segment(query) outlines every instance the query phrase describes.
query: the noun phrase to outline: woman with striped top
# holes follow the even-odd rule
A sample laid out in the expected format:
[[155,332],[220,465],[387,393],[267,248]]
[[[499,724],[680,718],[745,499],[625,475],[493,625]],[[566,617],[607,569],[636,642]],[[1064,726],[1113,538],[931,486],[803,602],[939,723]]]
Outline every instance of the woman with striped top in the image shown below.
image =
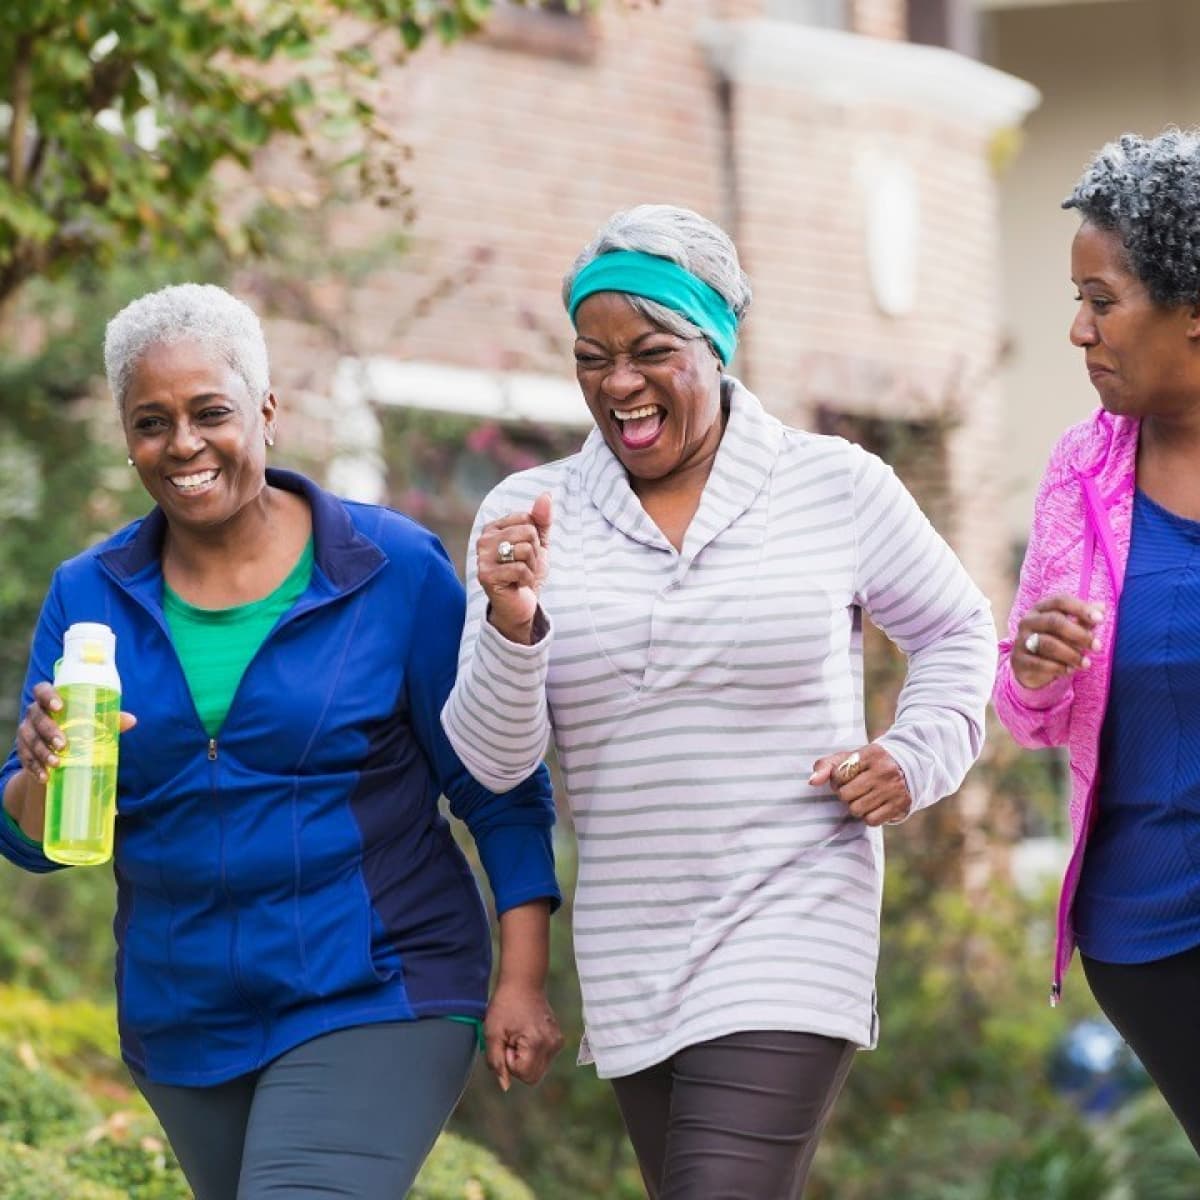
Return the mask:
[[[980,750],[996,642],[987,602],[889,468],[853,444],[785,427],[726,371],[751,291],[729,237],[687,209],[644,205],[614,217],[579,257],[563,288],[574,328],[577,378],[596,425],[578,455],[510,477],[483,502],[468,555],[469,606],[457,683],[442,713],[450,741],[479,782],[503,792],[534,769],[553,731],[580,843],[574,938],[587,1027],[581,1057],[612,1081],[651,1198],[798,1197],[816,1142],[857,1048],[874,1045],[883,826],[954,791]],[[861,609],[910,656],[894,726],[867,744],[862,705]]]

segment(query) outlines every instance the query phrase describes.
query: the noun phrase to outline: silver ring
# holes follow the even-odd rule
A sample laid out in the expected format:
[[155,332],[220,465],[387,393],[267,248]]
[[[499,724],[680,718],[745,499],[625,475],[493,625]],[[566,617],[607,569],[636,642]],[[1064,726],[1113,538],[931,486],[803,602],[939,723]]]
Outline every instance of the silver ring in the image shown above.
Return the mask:
[[1040,641],[1040,633],[1035,631],[1029,634],[1024,641],[1024,646],[1027,652],[1032,655],[1038,655],[1038,649]]
[[496,553],[498,562],[505,564],[509,564],[515,561],[515,548],[513,542],[506,540],[501,540],[497,546]]

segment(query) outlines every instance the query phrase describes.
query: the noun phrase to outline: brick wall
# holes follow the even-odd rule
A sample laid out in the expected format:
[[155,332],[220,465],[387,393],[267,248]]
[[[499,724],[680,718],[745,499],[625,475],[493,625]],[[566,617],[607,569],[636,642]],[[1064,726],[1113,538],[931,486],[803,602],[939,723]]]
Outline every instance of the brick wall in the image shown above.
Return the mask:
[[[513,11],[489,37],[445,49],[432,45],[383,79],[377,99],[381,110],[409,142],[414,222],[404,230],[396,209],[363,205],[338,213],[323,234],[330,265],[309,294],[335,333],[322,332],[295,314],[271,327],[276,376],[291,408],[285,443],[322,462],[337,441],[337,413],[329,398],[333,366],[342,353],[570,378],[570,331],[559,297],[561,276],[600,223],[616,209],[647,200],[685,204],[715,218],[733,232],[756,291],[736,369],[775,413],[799,423],[811,422],[818,407],[863,416],[938,420],[950,426],[949,485],[957,503],[949,532],[969,566],[991,594],[1003,594],[1004,548],[991,527],[1000,443],[995,366],[998,346],[996,204],[986,124],[910,96],[914,74],[864,91],[832,91],[784,54],[776,69],[732,68],[713,51],[714,30],[753,28],[764,0],[675,0],[658,6],[605,5],[586,19]],[[865,216],[879,161],[906,164],[917,189],[916,291],[911,311],[885,316],[870,288]],[[857,0],[851,9],[856,29],[895,37],[904,21],[903,0]],[[406,251],[379,250],[377,267],[339,279],[337,262],[368,257],[404,232]],[[915,47],[862,42],[877,57],[912,55]],[[265,176],[286,183],[290,163],[265,163]],[[789,33],[781,23],[768,27],[768,43]],[[822,35],[851,48],[844,34]]]

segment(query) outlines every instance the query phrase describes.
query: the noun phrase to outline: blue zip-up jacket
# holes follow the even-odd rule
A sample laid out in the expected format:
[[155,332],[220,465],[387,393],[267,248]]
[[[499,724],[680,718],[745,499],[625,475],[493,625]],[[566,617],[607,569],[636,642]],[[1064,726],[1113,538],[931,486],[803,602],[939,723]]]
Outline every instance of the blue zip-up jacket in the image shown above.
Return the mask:
[[[550,838],[554,812],[546,767],[507,794],[494,795],[470,778],[443,734],[438,716],[454,681],[464,610],[464,591],[435,536],[389,509],[341,501],[292,472],[268,471],[269,483],[303,495],[313,509],[314,567],[308,590],[276,625],[245,671],[221,731],[211,741],[200,721],[163,617],[161,557],[165,520],[159,509],[57,569],[34,636],[22,707],[31,703],[34,682],[50,679],[69,623],[99,620],[115,629],[123,707],[139,720],[121,739],[115,855],[118,1018],[125,1060],[156,1083],[210,1086],[251,1071],[311,1037],[350,1025],[449,1014],[483,1017],[490,969],[490,936],[486,912],[472,873],[437,806],[441,792],[474,836],[499,912],[540,897],[559,903]],[[1,820],[0,854],[30,871],[55,870],[38,846]],[[0,794],[20,765],[13,750],[0,773]]]

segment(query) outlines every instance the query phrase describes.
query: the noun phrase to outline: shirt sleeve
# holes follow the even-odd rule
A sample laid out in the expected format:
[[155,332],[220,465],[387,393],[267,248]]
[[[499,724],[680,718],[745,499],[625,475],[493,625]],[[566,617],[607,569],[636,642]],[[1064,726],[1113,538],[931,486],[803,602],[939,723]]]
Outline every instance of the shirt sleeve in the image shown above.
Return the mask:
[[956,791],[983,748],[986,706],[994,677],[996,636],[989,603],[944,540],[940,537],[892,470],[876,457],[853,446],[857,602],[909,659],[892,726],[875,741],[892,755],[905,776],[915,812]]
[[459,640],[465,608],[463,590],[443,549],[435,542],[422,585],[406,669],[409,708],[414,729],[455,816],[464,821],[472,834],[494,895],[498,914],[535,899],[549,899],[554,910],[562,901],[555,875],[551,831],[556,817],[548,768],[538,760],[507,787],[490,790],[471,775],[440,724],[439,715],[454,684]]
[[1022,616],[1045,595],[1045,578],[1048,553],[1046,533],[1050,532],[1036,517],[1047,510],[1049,497],[1062,483],[1052,461],[1041,481],[1034,502],[1034,521],[1021,570],[1018,588],[1008,619],[1007,636],[1000,642],[993,700],[997,716],[1018,743],[1031,749],[1064,745],[1068,742],[1070,717],[1074,696],[1073,675],[1063,676],[1038,689],[1029,689],[1019,683],[1012,671],[1010,656]]
[[[59,591],[59,578],[56,573],[44,603],[35,629],[19,711],[23,714],[33,701],[34,684],[52,679],[55,662],[60,655],[65,622]],[[53,862],[44,855],[41,844],[25,835],[13,819],[5,814],[7,819],[0,821],[0,855],[20,868],[37,873],[45,873],[61,869],[63,865]],[[12,779],[21,768],[14,737],[12,747],[0,771],[0,798]]]
[[544,757],[550,734],[550,719],[545,688],[554,629],[548,617],[540,611],[535,629],[541,636],[528,646],[510,642],[486,620],[487,598],[477,579],[476,544],[481,530],[504,506],[491,504],[489,498],[477,516],[469,542],[466,565],[467,613],[460,650],[458,678],[442,712],[443,727],[456,751],[475,779],[498,792],[510,788],[527,776]]

